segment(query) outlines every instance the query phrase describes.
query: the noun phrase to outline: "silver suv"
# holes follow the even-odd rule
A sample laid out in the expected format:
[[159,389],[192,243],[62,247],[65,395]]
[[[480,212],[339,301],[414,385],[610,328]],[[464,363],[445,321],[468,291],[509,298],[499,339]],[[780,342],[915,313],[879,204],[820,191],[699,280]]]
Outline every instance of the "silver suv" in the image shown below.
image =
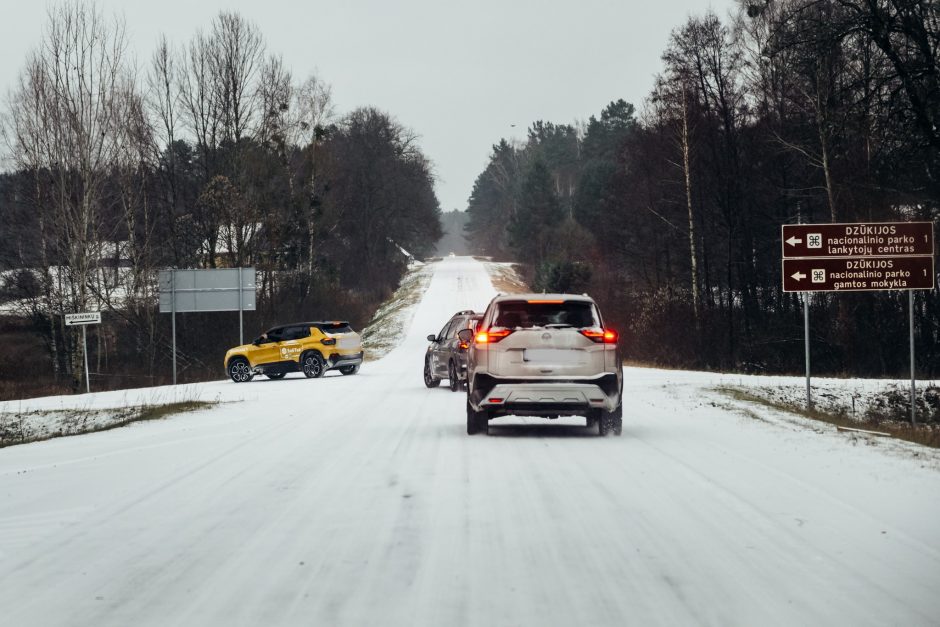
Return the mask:
[[486,431],[490,418],[509,415],[555,418],[574,415],[587,417],[588,428],[597,427],[599,435],[622,434],[622,362],[615,332],[605,327],[596,303],[588,296],[561,294],[499,295],[491,301],[475,334],[468,330],[460,331],[460,337],[471,344],[468,361],[467,431],[470,435]]

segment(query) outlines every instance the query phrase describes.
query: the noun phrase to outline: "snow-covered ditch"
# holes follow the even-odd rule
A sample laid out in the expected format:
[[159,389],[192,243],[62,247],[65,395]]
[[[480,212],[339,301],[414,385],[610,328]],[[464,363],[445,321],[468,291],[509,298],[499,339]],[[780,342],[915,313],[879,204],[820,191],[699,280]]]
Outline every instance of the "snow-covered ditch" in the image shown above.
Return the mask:
[[[865,424],[892,423],[907,423],[910,419],[910,381],[852,379],[848,380],[824,379],[812,382],[812,402],[815,410]],[[806,406],[806,396],[805,383],[793,383],[791,377],[785,382],[769,385],[762,384],[741,386],[742,389],[773,404],[797,408]],[[927,382],[919,381],[916,390],[916,413],[918,421],[924,423],[940,423],[940,386],[934,381]]]
[[57,410],[41,410],[18,412],[0,413],[0,448],[13,445],[38,441],[52,438],[100,431],[125,426],[134,422],[158,419],[185,412],[191,412],[212,407],[214,403],[202,401],[192,401],[157,405],[128,406],[105,409],[86,409],[76,408]]
[[213,407],[222,401],[222,396],[196,384],[190,384],[183,386],[169,386],[70,396],[47,397],[15,401],[0,402],[0,448],[59,437],[106,430],[127,425],[134,422],[158,419],[185,412],[193,412]]

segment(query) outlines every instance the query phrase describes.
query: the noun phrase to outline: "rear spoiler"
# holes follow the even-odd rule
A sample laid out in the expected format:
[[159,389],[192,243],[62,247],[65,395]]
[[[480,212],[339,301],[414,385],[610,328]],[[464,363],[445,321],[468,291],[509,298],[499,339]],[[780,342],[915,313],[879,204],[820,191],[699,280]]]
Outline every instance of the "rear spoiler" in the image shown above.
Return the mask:
[[322,331],[327,331],[341,328],[346,327],[350,327],[349,321],[332,321],[330,322],[320,322],[313,325],[317,327]]

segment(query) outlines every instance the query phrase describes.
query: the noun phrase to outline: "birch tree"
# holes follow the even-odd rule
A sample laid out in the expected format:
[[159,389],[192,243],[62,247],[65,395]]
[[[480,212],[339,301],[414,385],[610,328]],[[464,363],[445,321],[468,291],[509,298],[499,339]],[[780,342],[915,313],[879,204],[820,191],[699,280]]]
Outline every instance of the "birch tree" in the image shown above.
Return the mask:
[[[57,267],[55,281],[61,281],[63,291],[56,300],[60,311],[48,311],[49,315],[72,311],[82,311],[98,306],[92,297],[91,285],[97,262],[94,251],[100,247],[101,214],[106,193],[105,185],[112,167],[120,161],[128,118],[134,117],[134,85],[127,58],[128,41],[124,23],[118,19],[107,19],[94,5],[80,3],[51,6],[40,46],[31,53],[11,98],[9,119],[5,132],[16,167],[35,172],[37,180],[36,210],[43,213],[53,251],[46,258]],[[72,342],[70,353],[71,370],[77,386],[80,373],[80,355]]]

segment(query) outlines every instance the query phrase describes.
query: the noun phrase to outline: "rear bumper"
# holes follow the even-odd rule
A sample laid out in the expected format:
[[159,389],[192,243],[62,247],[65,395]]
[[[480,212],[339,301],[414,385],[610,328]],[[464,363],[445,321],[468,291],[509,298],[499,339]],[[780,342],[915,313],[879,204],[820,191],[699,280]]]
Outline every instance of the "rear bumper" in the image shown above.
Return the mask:
[[329,369],[347,366],[359,365],[363,362],[364,352],[357,352],[359,353],[346,354],[332,353],[327,359],[327,365]]
[[497,384],[487,390],[476,390],[470,394],[470,401],[476,410],[487,410],[492,416],[507,415],[519,415],[553,417],[569,415],[588,416],[596,410],[614,411],[621,403],[619,390],[605,391],[598,381],[586,382],[515,382]]

